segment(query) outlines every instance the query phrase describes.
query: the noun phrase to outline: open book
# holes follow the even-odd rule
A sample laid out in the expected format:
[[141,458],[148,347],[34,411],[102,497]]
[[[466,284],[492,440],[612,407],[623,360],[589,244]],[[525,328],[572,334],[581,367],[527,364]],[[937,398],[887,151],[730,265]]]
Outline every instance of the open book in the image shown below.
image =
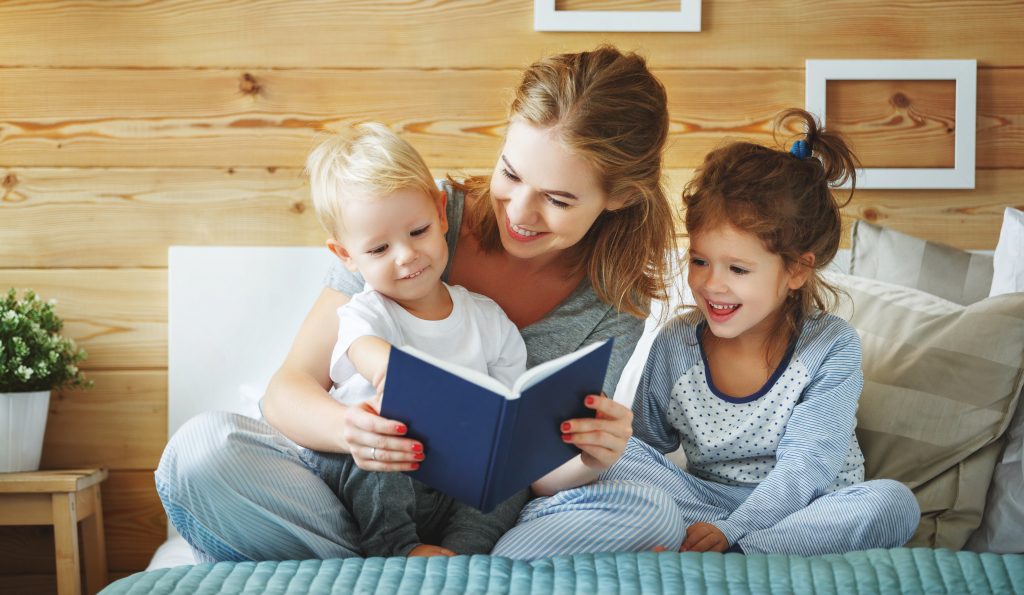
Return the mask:
[[586,395],[600,394],[610,358],[612,340],[594,344],[527,370],[516,381],[511,389],[483,373],[445,362],[412,348],[393,348],[390,355],[381,410],[381,416],[408,424],[408,436],[423,442],[426,458],[418,470],[408,473],[414,478],[460,501],[486,512],[579,453],[577,447],[562,442],[560,424],[569,419],[593,416],[593,411],[582,404]]

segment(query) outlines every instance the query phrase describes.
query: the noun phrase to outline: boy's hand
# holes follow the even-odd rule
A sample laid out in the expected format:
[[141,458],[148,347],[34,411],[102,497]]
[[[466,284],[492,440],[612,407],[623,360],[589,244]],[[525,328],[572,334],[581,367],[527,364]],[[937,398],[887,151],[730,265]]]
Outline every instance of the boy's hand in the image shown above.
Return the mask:
[[455,552],[440,546],[425,544],[420,544],[412,549],[408,554],[408,557],[419,557],[442,556],[452,557],[456,555]]
[[709,523],[702,522],[698,522],[691,525],[687,528],[686,535],[680,549],[681,552],[704,552],[709,551],[720,552],[724,552],[728,549],[730,545],[724,533],[715,526]]
[[582,451],[581,460],[589,468],[600,471],[610,468],[624,453],[628,440],[633,435],[632,426],[633,414],[631,410],[603,395],[588,395],[584,400],[585,406],[596,411],[596,418],[583,418],[568,420],[562,424],[563,441],[576,445]]

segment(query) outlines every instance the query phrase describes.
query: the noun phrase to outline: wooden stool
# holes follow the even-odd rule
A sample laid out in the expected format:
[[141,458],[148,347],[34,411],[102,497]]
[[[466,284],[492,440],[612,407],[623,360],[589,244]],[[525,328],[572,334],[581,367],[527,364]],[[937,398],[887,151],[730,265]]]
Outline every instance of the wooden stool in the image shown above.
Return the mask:
[[59,595],[77,595],[81,592],[78,538],[78,521],[82,521],[87,591],[95,594],[107,584],[107,571],[100,490],[100,483],[109,475],[105,469],[77,469],[73,470],[53,470],[30,472],[0,473],[0,525],[54,525],[57,587]]

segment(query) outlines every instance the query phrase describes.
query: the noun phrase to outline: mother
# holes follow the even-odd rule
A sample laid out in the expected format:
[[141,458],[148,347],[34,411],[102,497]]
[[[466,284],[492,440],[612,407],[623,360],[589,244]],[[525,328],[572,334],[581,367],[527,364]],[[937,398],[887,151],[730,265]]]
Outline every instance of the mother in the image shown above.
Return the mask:
[[[516,91],[503,148],[491,177],[471,177],[463,183],[449,183],[449,260],[445,280],[493,298],[523,332],[530,366],[614,336],[615,346],[604,389],[610,395],[642,331],[650,300],[664,296],[665,254],[672,241],[672,215],[661,185],[661,156],[669,127],[665,91],[639,56],[603,46],[595,51],[551,56],[528,67]],[[394,472],[411,468],[421,444],[404,436],[404,425],[375,415],[371,408],[343,406],[330,398],[329,358],[337,335],[336,309],[362,288],[362,280],[338,266],[328,274],[325,288],[307,316],[283,365],[274,376],[261,405],[267,423],[225,413],[207,414],[191,420],[170,441],[156,473],[157,488],[170,518],[202,560],[246,560],[348,557],[359,555],[356,527],[330,485],[338,453],[350,453],[361,469]],[[608,398],[586,399],[596,418],[569,421],[567,432],[582,454],[533,487],[544,494],[590,482],[620,457],[631,434],[631,411]]]

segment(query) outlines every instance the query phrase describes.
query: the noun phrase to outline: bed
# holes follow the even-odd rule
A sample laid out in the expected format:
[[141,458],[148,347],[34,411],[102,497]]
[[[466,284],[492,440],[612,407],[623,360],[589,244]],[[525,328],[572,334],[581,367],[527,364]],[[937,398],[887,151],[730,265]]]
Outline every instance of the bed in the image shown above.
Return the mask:
[[[744,556],[739,554],[617,553],[560,557],[528,563],[487,556],[422,559],[391,558],[197,564],[187,545],[170,527],[167,541],[160,547],[146,571],[113,582],[102,593],[502,592],[787,592],[800,593],[875,592],[1024,593],[1024,555],[958,551],[979,526],[989,484],[1006,436],[1024,424],[1019,413],[1011,424],[1024,373],[1024,347],[1020,345],[1021,356],[1007,364],[1015,394],[966,404],[955,415],[973,429],[955,447],[938,449],[936,455],[907,466],[905,482],[917,492],[924,512],[921,531],[910,544],[931,546],[855,552],[840,556]],[[188,418],[204,410],[227,410],[257,417],[257,401],[319,289],[331,255],[322,248],[171,247],[169,255],[169,436]],[[975,307],[927,301],[921,296],[895,290],[883,281],[858,281],[852,294],[857,311],[893,310],[894,291],[927,328],[978,324],[978,316],[960,322]],[[893,432],[891,410],[869,408],[862,422],[880,450],[903,449],[905,439],[922,444],[924,428]],[[658,327],[653,315],[640,345],[623,374],[616,395],[622,398],[633,394],[647,349]],[[1008,310],[1024,335],[1024,293],[996,300],[997,315],[1004,325]],[[874,339],[888,346],[893,340],[883,336],[895,323],[879,319],[877,329],[858,326],[867,346]],[[980,496],[948,502],[947,492],[962,489],[970,481],[984,481]],[[985,432],[971,421],[974,410],[987,410]],[[843,252],[837,268],[846,270],[857,255]],[[879,378],[876,390],[901,384],[901,379]],[[895,398],[905,398],[908,413],[920,407],[896,387]],[[898,464],[887,462],[874,472],[901,472]],[[852,282],[839,272],[840,284]]]
[[103,594],[308,593],[752,593],[1024,593],[1024,556],[954,552],[945,549],[903,548],[807,558],[800,557],[705,553],[619,553],[557,557],[528,563],[490,556],[462,556],[451,558],[385,558],[203,564],[162,569],[136,574],[110,585]]

